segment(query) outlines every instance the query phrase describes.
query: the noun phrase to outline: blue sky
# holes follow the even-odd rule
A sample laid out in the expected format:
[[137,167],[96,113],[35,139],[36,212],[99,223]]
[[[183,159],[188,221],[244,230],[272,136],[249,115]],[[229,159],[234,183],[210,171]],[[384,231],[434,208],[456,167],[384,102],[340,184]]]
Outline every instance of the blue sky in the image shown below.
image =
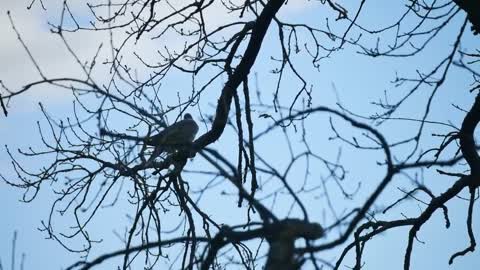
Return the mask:
[[[334,107],[338,97],[345,107],[356,113],[367,116],[379,111],[371,102],[380,99],[386,89],[392,99],[402,96],[408,88],[394,88],[391,82],[397,73],[407,76],[414,76],[416,70],[427,71],[437,64],[451,48],[464,15],[457,17],[424,52],[413,58],[370,58],[357,54],[358,48],[348,47],[323,61],[319,71],[313,69],[303,51],[295,60],[305,79],[313,85],[313,106],[325,105]],[[5,10],[10,10],[19,30],[41,67],[48,75],[79,76],[80,70],[56,36],[48,33],[47,19],[56,23],[59,13],[56,1],[46,1],[47,12],[37,6],[31,10],[26,9],[27,2],[8,0],[0,5],[0,32],[5,41],[0,44],[0,59],[9,65],[0,65],[0,78],[8,87],[19,87],[29,81],[38,79],[38,75],[9,25]],[[0,202],[4,205],[0,227],[0,258],[4,269],[9,269],[12,236],[15,230],[19,232],[17,243],[17,255],[23,252],[27,255],[25,269],[61,269],[78,260],[78,256],[67,252],[54,241],[44,239],[46,235],[37,229],[48,216],[55,186],[44,185],[34,203],[26,204],[19,202],[23,193],[0,181]],[[448,203],[452,228],[445,230],[441,213],[436,213],[417,235],[425,244],[415,243],[411,269],[473,269],[480,264],[480,255],[475,252],[457,260],[452,267],[448,267],[448,257],[469,244],[465,226],[468,202],[458,199]],[[345,185],[350,190],[357,188],[357,182],[361,181],[362,185],[354,201],[343,200],[332,182],[327,182],[339,213],[361,203],[381,179],[385,170],[375,163],[383,159],[380,152],[359,152],[337,142],[327,141],[333,135],[328,123],[329,115],[314,115],[306,121],[311,147],[322,153],[323,157],[334,160],[342,147],[342,162],[349,168]],[[40,87],[12,102],[9,116],[0,121],[0,136],[15,154],[17,148],[41,147],[36,122],[45,123],[38,105],[40,100],[55,118],[63,119],[71,113],[71,95],[63,89]],[[468,92],[472,77],[457,68],[452,68],[447,80],[435,98],[429,120],[449,122],[459,127],[465,113],[453,108],[452,104],[468,109],[475,95]],[[367,244],[364,260],[366,269],[402,269],[408,230],[398,229],[382,235]],[[91,251],[90,259],[103,252],[117,250],[122,245],[113,232],[122,234],[129,220],[126,215],[135,213],[130,205],[121,200],[115,208],[105,209],[88,228],[95,238],[105,240]],[[236,208],[236,197],[221,195],[235,190],[227,183],[222,183],[201,198],[201,205],[220,221],[245,221],[245,209]],[[279,56],[280,51],[276,43],[277,33],[273,32],[268,35],[260,56],[254,67],[264,102],[271,103],[275,76],[269,72],[275,65],[270,59],[271,55]],[[312,1],[298,2],[290,1],[280,15],[283,20],[317,23],[320,17],[326,16],[324,6]],[[367,1],[365,9],[376,16],[360,16],[360,22],[369,27],[391,23],[401,12],[401,5],[395,8],[385,1]],[[289,156],[281,131],[277,131],[257,144],[257,148],[265,158],[281,169],[287,161],[279,157]],[[93,54],[100,43],[107,41],[108,37],[101,33],[82,32],[67,36],[76,51],[86,59]],[[172,73],[162,84],[165,101],[175,103],[178,91],[181,95],[188,95],[191,82],[188,76]],[[407,121],[396,120],[379,127],[390,143],[412,136],[417,126]],[[425,87],[405,103],[396,116],[420,118],[430,90]],[[398,176],[376,204],[379,209],[403,195],[398,188],[408,189],[412,185],[407,178]],[[179,45],[178,40],[145,41],[129,45],[127,51],[134,50],[144,54],[147,59],[154,61],[156,48],[160,44]],[[424,181],[438,195],[453,183],[454,179],[438,175],[434,169],[424,170]],[[227,129],[224,136],[212,146],[235,160],[236,154],[234,131]],[[223,82],[219,79],[204,96],[200,105],[203,113],[212,114]],[[305,196],[304,200],[313,220],[329,222],[323,216],[324,200],[311,196]],[[381,219],[400,219],[402,214],[413,216],[419,214],[422,206],[410,200]],[[425,150],[442,142],[429,134],[452,131],[439,125],[428,125],[421,144]],[[292,77],[286,77],[280,92],[282,104],[287,105],[300,83]],[[0,153],[0,172],[9,179],[15,179],[6,151],[2,149]],[[479,48],[479,39],[466,32],[461,47],[469,49]],[[54,224],[58,231],[68,230],[72,224],[68,216],[58,216]],[[203,186],[209,179],[186,174],[193,191]],[[291,201],[276,201],[274,209],[279,216],[285,216]],[[296,150],[301,151],[301,133],[288,129]],[[186,168],[193,170],[204,168],[206,162],[197,156]],[[272,120],[254,117],[257,132],[270,125]],[[320,167],[313,167],[311,186],[315,186],[324,172]],[[88,15],[83,4],[74,2],[79,17],[88,22]],[[119,128],[128,126],[129,120],[113,117],[110,125]],[[292,171],[290,179],[303,179],[303,168],[301,164]],[[45,160],[23,160],[30,168],[40,168]],[[259,195],[266,194],[275,185],[267,181]],[[219,24],[230,18],[221,13],[211,25]],[[108,72],[101,67],[95,77],[101,81]],[[339,251],[324,253],[324,259],[333,260]],[[394,152],[401,159],[407,154],[408,147]],[[178,213],[174,211],[164,216],[172,221]],[[351,133],[344,124],[339,121],[338,129]],[[127,61],[142,70],[133,56]],[[99,267],[115,266],[118,261],[113,260]],[[193,117],[199,121],[199,112],[192,108]],[[300,217],[297,207],[290,216]],[[351,255],[344,263],[353,266]],[[480,221],[478,215],[474,215],[474,226]],[[166,226],[174,227],[176,223],[167,221]],[[337,232],[332,232],[328,239],[333,239]],[[207,130],[201,125],[200,134]],[[177,115],[171,114],[170,121]]]

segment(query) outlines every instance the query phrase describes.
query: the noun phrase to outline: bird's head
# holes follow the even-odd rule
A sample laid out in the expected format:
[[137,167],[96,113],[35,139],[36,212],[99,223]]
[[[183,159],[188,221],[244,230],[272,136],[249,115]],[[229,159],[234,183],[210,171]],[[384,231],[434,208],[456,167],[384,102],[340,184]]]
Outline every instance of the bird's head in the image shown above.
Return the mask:
[[191,115],[192,114],[187,113],[184,115],[184,119],[193,119]]

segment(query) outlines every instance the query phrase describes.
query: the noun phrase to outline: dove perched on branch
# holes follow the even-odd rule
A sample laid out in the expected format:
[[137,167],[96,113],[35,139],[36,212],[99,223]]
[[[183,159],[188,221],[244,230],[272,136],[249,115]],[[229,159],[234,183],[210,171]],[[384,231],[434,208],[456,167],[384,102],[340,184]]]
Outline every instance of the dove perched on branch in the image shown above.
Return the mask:
[[197,124],[189,113],[185,113],[183,120],[177,122],[167,127],[157,134],[144,139],[144,144],[156,147],[151,157],[155,158],[163,152],[172,153],[184,146],[190,145],[194,139],[199,128]]

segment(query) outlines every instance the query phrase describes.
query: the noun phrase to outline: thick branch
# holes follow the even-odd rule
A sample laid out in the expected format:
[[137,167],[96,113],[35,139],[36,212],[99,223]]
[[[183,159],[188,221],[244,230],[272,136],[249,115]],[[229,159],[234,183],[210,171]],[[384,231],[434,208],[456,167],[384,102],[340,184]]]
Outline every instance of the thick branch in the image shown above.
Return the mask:
[[473,31],[475,35],[480,33],[480,2],[476,0],[454,0],[455,3],[462,9],[467,13],[468,20],[471,22],[472,26],[472,31]]
[[472,107],[466,115],[459,133],[460,141],[460,147],[464,157],[471,169],[471,174],[474,176],[478,176],[480,173],[480,158],[477,151],[475,146],[474,135],[474,131],[480,120],[480,94],[478,94]]
[[283,0],[270,0],[265,6],[262,12],[257,19],[253,27],[251,37],[241,61],[231,76],[230,76],[223,89],[217,105],[215,118],[213,122],[212,127],[209,131],[197,139],[194,143],[195,149],[201,149],[217,140],[223,132],[226,125],[232,100],[233,95],[242,81],[244,81],[248,75],[256,59],[269,26],[273,18],[285,1]]

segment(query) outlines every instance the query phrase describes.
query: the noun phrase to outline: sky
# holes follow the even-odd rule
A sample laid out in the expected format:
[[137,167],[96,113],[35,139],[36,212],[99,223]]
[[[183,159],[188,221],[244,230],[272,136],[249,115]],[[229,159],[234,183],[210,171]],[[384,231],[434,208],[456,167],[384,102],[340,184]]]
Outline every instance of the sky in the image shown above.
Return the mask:
[[[428,70],[438,63],[451,47],[464,17],[459,16],[419,56],[412,58],[370,58],[356,53],[359,49],[348,47],[321,62],[319,70],[315,70],[304,55],[296,58],[298,68],[309,82],[314,82],[313,101],[314,106],[324,105],[333,106],[339,101],[352,112],[368,116],[378,111],[371,103],[382,97],[384,91],[389,91],[389,97],[395,99],[406,92],[391,86],[397,72],[414,77],[417,70]],[[12,29],[7,14],[9,10],[19,32],[45,74],[58,77],[81,76],[81,70],[57,36],[51,34],[47,22],[59,22],[60,2],[52,0],[43,1],[47,10],[41,8],[39,1],[35,2],[32,9],[25,8],[31,1],[4,0],[0,5],[0,61],[0,80],[13,90],[30,81],[39,79],[39,75]],[[45,239],[46,235],[38,230],[42,220],[47,219],[54,197],[51,191],[55,186],[44,185],[36,199],[30,204],[21,203],[22,192],[0,181],[0,202],[4,205],[0,222],[0,259],[4,269],[10,269],[13,233],[17,230],[16,252],[17,262],[15,266],[19,270],[19,259],[22,253],[26,254],[25,269],[62,269],[78,260],[78,255],[67,252],[55,241]],[[445,230],[441,213],[437,212],[418,234],[418,238],[426,243],[415,243],[411,269],[472,269],[479,266],[480,256],[475,252],[459,259],[450,268],[447,261],[451,254],[465,247],[468,243],[465,224],[468,202],[458,199],[448,203],[452,228]],[[8,116],[0,119],[0,137],[14,154],[17,148],[41,147],[36,121],[45,124],[38,103],[41,102],[56,119],[66,118],[71,112],[71,94],[67,91],[46,86],[37,88],[11,102]],[[383,157],[375,152],[358,153],[353,149],[342,146],[342,161],[348,168],[347,187],[353,191],[357,186],[356,181],[363,181],[355,201],[340,201],[340,194],[333,194],[339,212],[363,201],[385,172],[375,164]],[[429,120],[449,122],[458,127],[465,113],[454,108],[452,104],[468,109],[475,95],[465,90],[470,87],[471,77],[458,69],[453,69],[436,97]],[[402,269],[408,229],[396,229],[380,236],[368,243],[364,257],[365,269]],[[103,252],[116,250],[122,246],[115,233],[122,234],[134,210],[127,202],[119,202],[116,208],[104,210],[90,226],[91,235],[104,241],[89,254],[90,259]],[[219,220],[243,222],[245,209],[236,209],[236,197],[221,195],[234,190],[224,182],[201,198],[200,204]],[[270,71],[274,66],[271,54],[278,56],[275,33],[269,33],[253,71],[258,77],[257,83],[265,102],[271,102],[275,76]],[[311,129],[308,133],[312,148],[319,150],[325,158],[335,159],[338,154],[338,144],[327,141],[333,134],[328,124],[329,115],[315,115],[305,122]],[[290,1],[280,14],[281,19],[316,24],[326,8],[315,1]],[[394,8],[386,1],[367,1],[365,8],[376,16],[360,16],[359,22],[368,27],[391,23],[401,14],[401,8]],[[94,54],[101,42],[108,44],[108,36],[100,32],[81,32],[66,35],[75,52],[84,59]],[[257,148],[275,167],[284,168],[287,161],[277,157],[289,154],[285,141],[280,130],[257,143]],[[178,94],[189,95],[190,79],[174,73],[163,82],[165,102],[175,102]],[[126,50],[140,52],[146,59],[154,61],[156,50],[166,44],[173,47],[182,46],[181,42],[167,36],[163,40],[145,41],[127,45]],[[411,136],[414,126],[409,122],[400,120],[387,123],[379,128],[391,143]],[[430,91],[426,88],[421,90],[401,108],[397,116],[417,118],[424,110],[423,104]],[[390,203],[403,195],[398,189],[410,187],[409,179],[398,176],[380,199],[377,207]],[[434,169],[424,170],[424,180],[437,195],[453,183],[453,179],[438,175]],[[203,113],[212,113],[224,78],[212,85],[213,90],[209,91],[202,97],[201,106]],[[235,160],[236,151],[225,151],[235,145],[236,138],[232,129],[227,129],[220,140],[213,145]],[[400,218],[401,214],[414,215],[420,213],[421,205],[411,202],[401,206],[385,218]],[[290,101],[300,83],[290,76],[282,85],[281,101]],[[313,220],[324,220],[318,204],[324,202],[311,196],[304,199]],[[2,148],[0,152],[0,172],[9,179],[15,179],[6,150]],[[88,22],[90,14],[82,1],[70,1],[80,21]],[[213,27],[233,19],[215,9],[208,27]],[[67,230],[71,223],[68,218],[57,215],[54,225],[59,231]],[[467,32],[462,48],[479,48],[479,41]],[[424,136],[422,146],[426,148],[440,144],[440,139],[433,136]],[[274,204],[275,212],[285,216],[290,202],[285,201]],[[202,169],[206,162],[197,158],[189,161],[188,170]],[[191,177],[192,191],[206,185],[207,179]],[[257,118],[256,131],[261,131],[271,123],[270,119]],[[441,126],[429,125],[426,134],[451,131]],[[292,170],[291,179],[302,178],[304,167],[300,165]],[[39,160],[23,159],[17,155],[29,168],[40,168]],[[108,75],[108,69],[100,67],[94,77],[100,81]],[[119,128],[128,125],[128,121],[113,118],[111,125]],[[134,56],[127,54],[126,62],[142,71]],[[288,130],[296,146],[300,144],[301,134]],[[334,260],[339,251],[324,253],[326,260]],[[354,264],[351,256],[346,259],[344,269]],[[275,186],[265,180],[264,193]],[[312,167],[312,174],[322,175],[322,169]],[[192,109],[193,118],[200,120],[199,111]],[[115,266],[117,262],[113,260],[99,267]],[[408,149],[395,152],[402,159]],[[201,124],[199,135],[207,130],[205,125]],[[344,125],[338,124],[338,129],[349,132]],[[474,226],[480,221],[478,215],[474,215]],[[300,216],[297,207],[291,216]],[[179,213],[168,213],[165,218],[172,217]],[[329,188],[339,193],[330,181]],[[166,222],[172,228],[177,224]],[[169,120],[173,121],[175,116],[171,115]],[[263,112],[258,108],[257,115]],[[336,235],[333,231],[330,240]]]

